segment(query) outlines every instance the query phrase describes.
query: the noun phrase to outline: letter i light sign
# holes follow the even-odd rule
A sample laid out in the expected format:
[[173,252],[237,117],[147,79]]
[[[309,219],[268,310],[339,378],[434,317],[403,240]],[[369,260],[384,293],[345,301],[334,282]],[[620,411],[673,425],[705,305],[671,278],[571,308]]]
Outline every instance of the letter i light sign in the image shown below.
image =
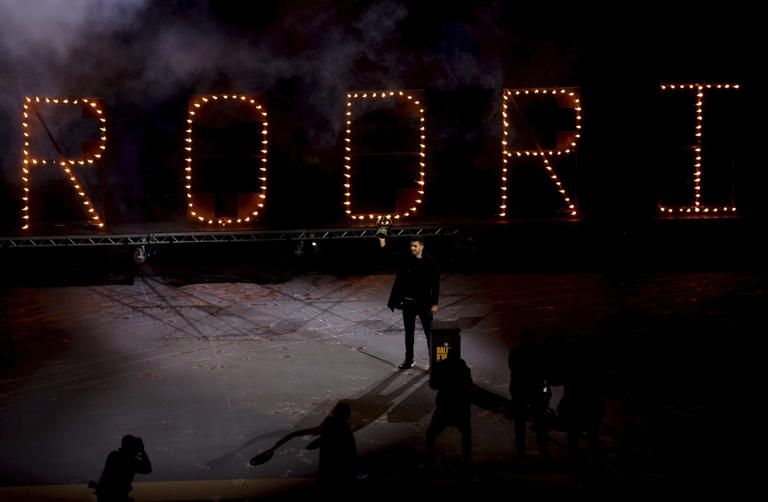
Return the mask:
[[710,91],[723,90],[736,90],[740,89],[740,84],[716,83],[695,83],[691,84],[660,84],[661,91],[666,92],[683,91],[695,93],[696,118],[694,134],[695,142],[693,146],[694,157],[691,175],[693,182],[693,203],[689,205],[671,207],[659,203],[659,210],[662,215],[677,217],[700,216],[732,216],[736,214],[737,209],[733,204],[717,206],[706,205],[702,203],[702,194],[704,186],[702,182],[703,176],[703,145],[702,140],[703,134],[705,94]]

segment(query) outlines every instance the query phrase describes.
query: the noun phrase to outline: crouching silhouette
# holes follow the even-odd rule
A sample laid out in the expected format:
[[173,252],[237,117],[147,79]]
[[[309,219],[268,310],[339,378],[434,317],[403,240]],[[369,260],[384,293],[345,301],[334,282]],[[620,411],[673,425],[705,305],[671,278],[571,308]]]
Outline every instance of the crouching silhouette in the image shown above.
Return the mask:
[[149,474],[152,470],[151,464],[145,451],[142,439],[131,435],[125,435],[121,441],[121,447],[108,455],[104,469],[98,483],[89,482],[90,488],[95,488],[98,498],[98,502],[131,502],[134,500],[128,496],[132,489],[132,482],[136,473]]

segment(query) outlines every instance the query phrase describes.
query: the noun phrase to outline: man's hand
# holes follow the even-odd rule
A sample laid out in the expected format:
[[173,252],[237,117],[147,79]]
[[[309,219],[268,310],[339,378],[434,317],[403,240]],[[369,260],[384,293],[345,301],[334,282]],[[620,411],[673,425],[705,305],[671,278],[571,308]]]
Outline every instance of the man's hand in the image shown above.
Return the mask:
[[379,243],[381,248],[385,247],[386,245],[386,239],[383,237],[379,236]]
[[437,313],[438,309],[438,307],[437,305],[433,305],[431,308],[431,313],[433,314]]

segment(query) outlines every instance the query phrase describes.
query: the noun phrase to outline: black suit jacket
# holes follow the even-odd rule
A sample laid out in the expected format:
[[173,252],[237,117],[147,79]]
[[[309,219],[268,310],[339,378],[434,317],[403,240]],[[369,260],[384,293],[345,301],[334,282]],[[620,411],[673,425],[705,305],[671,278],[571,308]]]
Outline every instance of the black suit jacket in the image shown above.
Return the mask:
[[439,271],[435,260],[431,256],[423,254],[421,259],[416,258],[410,254],[405,255],[401,253],[390,253],[399,259],[399,267],[390,295],[387,305],[391,310],[402,309],[407,291],[405,291],[407,283],[416,281],[417,289],[409,293],[414,296],[415,305],[419,309],[426,309],[438,304],[439,294]]

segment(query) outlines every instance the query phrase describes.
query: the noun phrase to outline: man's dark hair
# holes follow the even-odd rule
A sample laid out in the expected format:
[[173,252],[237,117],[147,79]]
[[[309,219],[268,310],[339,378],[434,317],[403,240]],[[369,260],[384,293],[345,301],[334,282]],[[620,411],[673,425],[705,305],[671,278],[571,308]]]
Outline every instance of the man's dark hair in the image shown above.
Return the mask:
[[423,237],[419,236],[415,236],[410,239],[410,242],[417,242],[423,246],[424,246],[424,241]]

